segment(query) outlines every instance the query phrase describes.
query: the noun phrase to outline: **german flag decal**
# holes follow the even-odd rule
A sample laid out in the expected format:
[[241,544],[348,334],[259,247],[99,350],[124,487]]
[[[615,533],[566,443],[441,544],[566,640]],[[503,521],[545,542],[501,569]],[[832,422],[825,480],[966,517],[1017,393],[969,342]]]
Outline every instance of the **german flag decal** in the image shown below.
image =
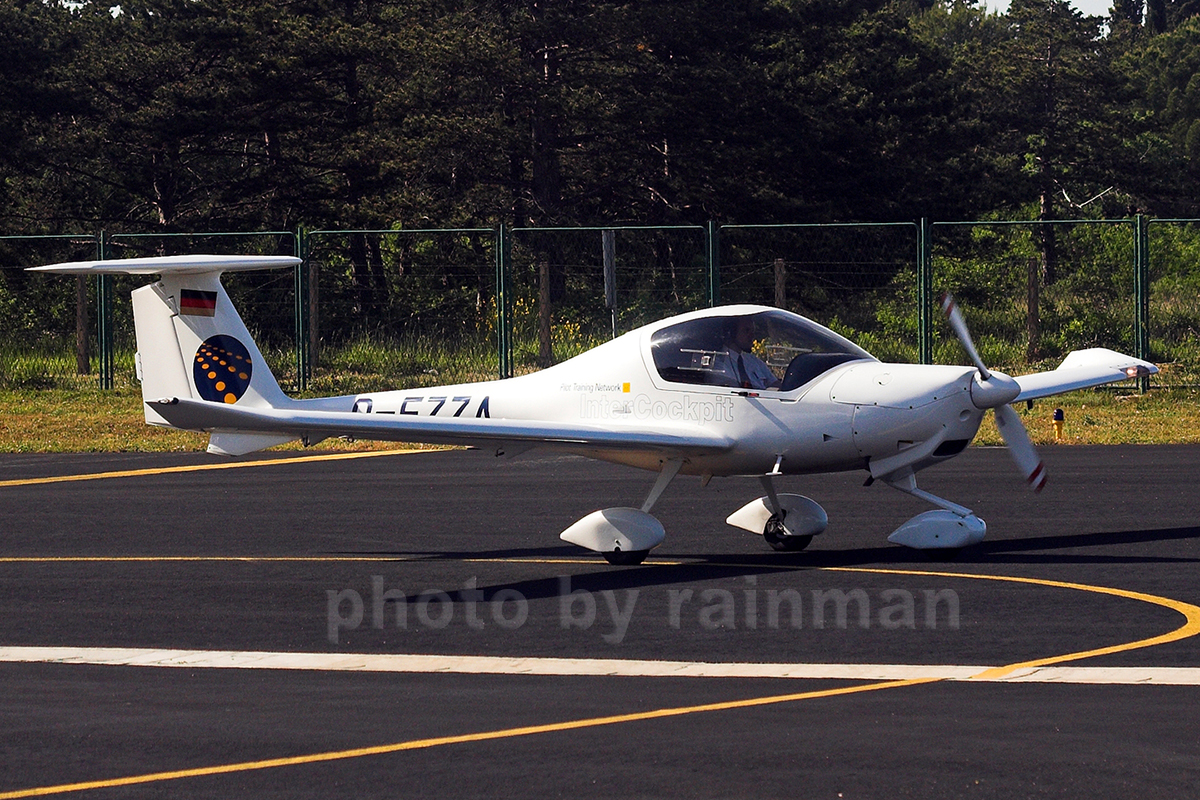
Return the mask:
[[211,317],[215,315],[217,292],[181,289],[180,300],[180,314],[187,315],[194,315]]
[[249,385],[252,375],[252,359],[246,347],[239,340],[227,335],[217,335],[207,339],[197,350],[193,367],[194,384],[203,400],[233,404],[242,397]]

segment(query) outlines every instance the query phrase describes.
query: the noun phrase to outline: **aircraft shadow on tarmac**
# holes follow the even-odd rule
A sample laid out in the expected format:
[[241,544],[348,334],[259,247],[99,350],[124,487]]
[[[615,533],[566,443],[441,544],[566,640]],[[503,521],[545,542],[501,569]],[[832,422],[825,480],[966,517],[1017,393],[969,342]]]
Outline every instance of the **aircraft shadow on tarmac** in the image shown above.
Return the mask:
[[964,560],[975,562],[1010,563],[1094,563],[1194,563],[1200,560],[1194,557],[1162,556],[1132,553],[1122,554],[1053,553],[1049,551],[1096,547],[1117,547],[1125,545],[1145,545],[1157,542],[1200,540],[1200,527],[1179,527],[1175,528],[1045,536],[1016,539],[985,541],[963,552]]
[[[1200,561],[1200,558],[1130,554],[1109,554],[1055,553],[1049,551],[1099,547],[1114,547],[1176,541],[1200,540],[1200,527],[1173,528],[1072,534],[989,540],[949,554],[939,560],[937,551],[919,551],[891,545],[838,550],[810,549],[793,553],[766,551],[754,555],[704,554],[675,554],[665,549],[656,551],[646,566],[653,566],[654,557],[668,559],[682,558],[695,565],[708,562],[725,566],[737,565],[786,569],[826,566],[858,566],[870,564],[927,564],[932,561],[1030,563],[1185,563]],[[339,552],[335,555],[381,556],[435,561],[549,559],[586,559],[586,555],[573,546],[545,546],[541,547],[450,551],[422,551],[416,550]],[[596,567],[618,572],[596,558]]]
[[[562,577],[569,573],[571,590],[599,591],[642,588],[751,575],[818,568],[893,564],[929,567],[933,562],[925,554],[902,547],[886,546],[845,550],[815,550],[792,553],[765,552],[759,555],[688,554],[685,563],[656,564],[653,560],[635,567],[615,568],[596,560],[595,569],[575,563],[546,565],[559,570],[553,576],[477,587],[487,598],[504,589],[518,591],[529,600],[560,597],[563,588]],[[1200,563],[1200,558],[1142,555],[1091,554],[1059,551],[1200,539],[1200,527],[1045,536],[983,542],[961,552],[954,563],[1093,564],[1172,563]],[[570,547],[508,548],[488,551],[370,553],[434,561],[557,558],[574,558],[579,552]],[[475,599],[458,592],[450,592],[452,602],[465,602]],[[406,600],[411,604],[420,601],[415,595]],[[659,557],[673,558],[668,552]]]

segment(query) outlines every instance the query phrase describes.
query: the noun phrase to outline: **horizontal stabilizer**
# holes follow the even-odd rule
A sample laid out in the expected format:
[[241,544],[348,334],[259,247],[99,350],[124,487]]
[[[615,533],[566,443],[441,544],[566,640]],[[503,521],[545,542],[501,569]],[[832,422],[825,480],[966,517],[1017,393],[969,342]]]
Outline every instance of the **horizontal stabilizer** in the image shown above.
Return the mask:
[[1014,378],[1021,390],[1013,402],[1036,399],[1115,382],[1143,377],[1157,373],[1159,369],[1151,363],[1104,348],[1091,348],[1070,353],[1058,368],[1052,371],[1031,374]]
[[294,267],[302,263],[299,258],[283,256],[182,255],[176,256],[117,259],[60,263],[46,266],[30,268],[26,271],[80,275],[103,274],[153,275],[213,273]]

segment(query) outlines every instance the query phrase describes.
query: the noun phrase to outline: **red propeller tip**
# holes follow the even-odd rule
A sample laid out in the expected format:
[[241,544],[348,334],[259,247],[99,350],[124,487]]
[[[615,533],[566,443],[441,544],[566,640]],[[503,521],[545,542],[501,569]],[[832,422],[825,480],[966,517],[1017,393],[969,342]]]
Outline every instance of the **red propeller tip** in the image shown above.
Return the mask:
[[951,315],[955,307],[955,303],[952,296],[948,293],[947,293],[942,296],[941,307],[943,313],[948,319]]
[[1029,483],[1035,492],[1039,492],[1044,488],[1046,481],[1046,475],[1043,462],[1039,462],[1036,467],[1027,479]]

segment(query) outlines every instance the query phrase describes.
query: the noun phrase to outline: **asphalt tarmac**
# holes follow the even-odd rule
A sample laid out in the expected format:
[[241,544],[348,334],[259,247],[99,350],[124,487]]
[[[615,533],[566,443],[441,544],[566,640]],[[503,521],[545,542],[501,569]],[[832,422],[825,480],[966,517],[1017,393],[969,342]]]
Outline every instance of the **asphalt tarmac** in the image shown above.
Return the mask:
[[669,536],[641,567],[615,567],[558,539],[558,532],[597,507],[640,506],[654,479],[650,473],[536,452],[508,461],[479,451],[222,460],[205,454],[2,456],[0,467],[0,796],[157,797],[1195,797],[1200,785],[1200,447],[1051,447],[1042,449],[1050,480],[1039,496],[1027,491],[1003,449],[976,448],[919,476],[922,488],[971,508],[989,524],[988,538],[948,563],[886,543],[888,532],[929,506],[878,483],[864,488],[865,473],[784,478],[779,488],[817,499],[829,513],[830,528],[801,553],[774,553],[760,537],[725,526],[724,518],[761,491],[754,479],[676,479],[653,509]]

